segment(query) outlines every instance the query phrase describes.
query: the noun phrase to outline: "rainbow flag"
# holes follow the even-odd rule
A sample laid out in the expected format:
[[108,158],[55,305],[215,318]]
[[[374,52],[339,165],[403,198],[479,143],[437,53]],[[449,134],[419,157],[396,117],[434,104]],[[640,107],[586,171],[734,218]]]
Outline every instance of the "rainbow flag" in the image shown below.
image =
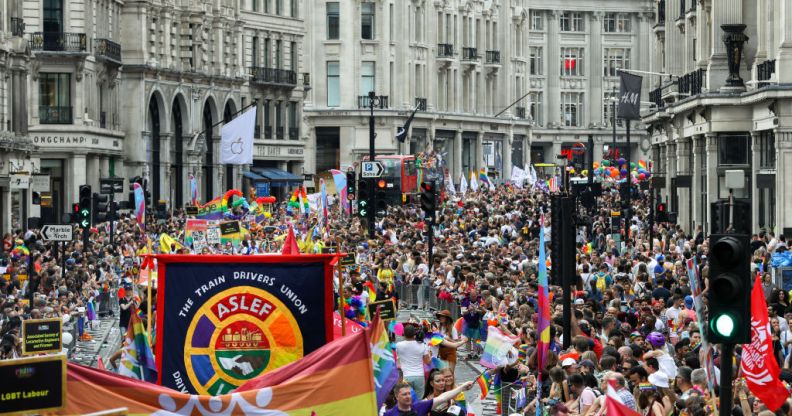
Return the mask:
[[495,396],[496,402],[496,414],[501,415],[503,414],[502,409],[502,404],[503,400],[502,395],[502,381],[499,373],[496,373],[493,379],[493,392]]
[[487,338],[482,355],[480,360],[480,364],[488,368],[496,368],[508,364],[508,354],[513,344],[520,340],[518,338],[509,336],[505,334],[495,326],[488,326]]
[[86,309],[86,316],[89,321],[93,321],[97,318],[96,314],[96,310],[93,299],[92,299],[87,302]]
[[539,337],[537,347],[537,367],[540,369],[544,368],[544,362],[548,352],[550,341],[550,321],[551,317],[550,308],[551,308],[548,290],[548,283],[545,246],[544,216],[541,216],[540,223],[542,225],[540,230],[539,245],[538,289],[538,300],[539,308],[537,332]]
[[378,408],[382,405],[398,380],[398,374],[395,356],[391,347],[388,331],[386,330],[382,320],[376,318],[367,331],[371,331],[371,357]]
[[134,183],[133,186],[135,205],[134,209],[136,221],[139,227],[144,230],[145,228],[144,222],[145,220],[145,209],[146,211],[144,193],[143,189],[139,183]]
[[481,393],[480,400],[484,400],[487,396],[489,392],[490,388],[492,384],[492,378],[488,371],[484,371],[476,380],[476,382],[480,389]]
[[428,338],[429,339],[429,343],[431,346],[435,346],[439,345],[443,342],[444,338],[441,334],[436,333],[432,333]]
[[137,313],[132,313],[130,319],[126,335],[126,344],[122,350],[121,363],[119,373],[128,377],[153,383],[157,381],[157,369],[149,340],[148,333],[144,327],[141,319]]
[[559,192],[559,189],[558,178],[555,176],[547,180],[547,186],[549,190],[550,191],[548,192],[555,193]]
[[362,331],[329,343],[297,361],[250,380],[232,393],[213,397],[201,395],[190,395],[150,383],[133,380],[122,376],[72,363],[68,363],[65,408],[60,410],[60,414],[86,414],[114,408],[126,407],[129,414],[175,414],[188,415],[208,414],[308,416],[313,413],[322,416],[376,415],[378,411],[374,384],[370,346],[367,333]]
[[457,330],[458,334],[463,335],[468,328],[468,324],[467,323],[462,316],[458,318],[454,325],[455,329]]
[[483,184],[486,184],[489,190],[492,190],[494,187],[487,174],[487,169],[484,167],[482,167],[479,172],[479,178]]

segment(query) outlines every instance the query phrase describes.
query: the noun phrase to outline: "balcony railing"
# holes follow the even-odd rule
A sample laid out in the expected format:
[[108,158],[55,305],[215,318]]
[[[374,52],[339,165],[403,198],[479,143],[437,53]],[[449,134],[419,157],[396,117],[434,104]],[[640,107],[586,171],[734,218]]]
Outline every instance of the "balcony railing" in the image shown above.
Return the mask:
[[306,86],[310,86],[310,73],[303,73],[302,75],[303,81],[303,85]]
[[282,126],[278,126],[277,128],[276,126],[276,138],[280,140],[284,139],[284,129]]
[[486,59],[486,63],[491,64],[500,64],[500,51],[496,50],[489,50],[485,52]]
[[657,24],[660,25],[664,25],[666,20],[665,9],[666,4],[666,0],[660,0],[657,4]]
[[289,139],[292,140],[297,140],[299,136],[299,128],[297,127],[289,127]]
[[468,47],[463,47],[463,51],[462,49],[463,54],[462,59],[466,61],[476,61],[479,59],[476,48]]
[[454,53],[454,49],[453,44],[452,44],[441,43],[437,45],[437,56],[443,58],[448,58],[453,57]]
[[295,71],[274,68],[262,67],[251,67],[250,70],[254,82],[265,84],[274,84],[290,86],[296,86],[297,82],[297,75]]
[[656,88],[658,89],[651,90],[649,93],[649,98],[650,102],[654,103],[658,110],[665,107],[665,103],[662,99],[662,88]]
[[85,52],[87,48],[86,34],[82,33],[50,32],[36,32],[31,34],[31,49],[35,51],[70,52]]
[[25,26],[24,19],[16,17],[10,17],[10,31],[13,37],[20,37],[24,36]]
[[121,52],[121,45],[111,40],[107,39],[95,39],[95,55],[106,58],[111,61],[121,64],[122,63]]
[[415,99],[415,106],[416,104],[418,110],[422,111],[426,111],[427,107],[427,100],[428,99],[419,97]]
[[[374,107],[376,109],[389,109],[389,96],[377,96]],[[363,96],[358,96],[358,108],[370,108],[370,100],[368,95]]]
[[264,129],[264,138],[269,139],[273,138],[272,137],[272,126],[265,126]]
[[707,72],[703,69],[699,69],[682,76],[678,81],[678,92],[681,94],[687,94],[691,96],[697,95],[701,93],[703,85],[705,72]]
[[772,76],[775,72],[775,65],[776,61],[774,60],[767,60],[757,66],[757,87],[761,88],[770,84],[766,81],[770,80]]
[[516,114],[517,118],[524,119],[526,118],[526,108],[524,107],[516,107]]
[[72,107],[39,105],[39,116],[40,124],[72,124]]

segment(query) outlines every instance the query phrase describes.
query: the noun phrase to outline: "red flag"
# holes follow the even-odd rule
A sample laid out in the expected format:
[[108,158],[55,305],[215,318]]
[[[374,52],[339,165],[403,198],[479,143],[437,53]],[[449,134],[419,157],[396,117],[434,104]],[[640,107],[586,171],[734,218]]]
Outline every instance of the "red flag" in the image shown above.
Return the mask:
[[752,291],[751,308],[751,343],[743,345],[741,360],[741,369],[750,391],[766,405],[768,409],[774,412],[782,405],[788,396],[788,392],[780,380],[780,370],[777,362],[773,355],[773,349],[768,314],[760,277],[757,275]]
[[606,410],[608,416],[640,416],[640,413],[632,409],[622,402],[616,391],[616,387],[618,387],[615,380],[609,380],[608,383],[609,383],[606,395]]
[[281,254],[286,255],[299,255],[300,253],[296,240],[292,226],[290,224],[287,237],[284,242],[284,245]]

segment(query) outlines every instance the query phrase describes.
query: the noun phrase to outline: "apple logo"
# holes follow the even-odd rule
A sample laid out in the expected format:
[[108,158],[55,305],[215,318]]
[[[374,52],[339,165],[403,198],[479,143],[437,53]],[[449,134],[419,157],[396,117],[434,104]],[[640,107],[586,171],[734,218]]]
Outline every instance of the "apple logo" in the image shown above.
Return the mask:
[[236,154],[241,154],[243,150],[243,146],[242,139],[243,138],[239,137],[231,143],[231,153]]

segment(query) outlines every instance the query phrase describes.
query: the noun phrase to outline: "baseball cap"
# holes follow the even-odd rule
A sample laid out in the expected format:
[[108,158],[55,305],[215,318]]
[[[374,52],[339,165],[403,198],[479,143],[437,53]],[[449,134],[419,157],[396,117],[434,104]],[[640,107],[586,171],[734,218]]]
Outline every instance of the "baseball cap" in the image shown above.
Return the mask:
[[579,298],[574,301],[575,306],[576,305],[584,305],[584,300],[580,298]]
[[649,375],[648,379],[650,383],[657,387],[664,388],[669,388],[669,380],[668,376],[663,371],[659,370]]
[[573,358],[566,358],[562,361],[561,366],[563,367],[567,367],[572,366],[577,364],[577,361]]

